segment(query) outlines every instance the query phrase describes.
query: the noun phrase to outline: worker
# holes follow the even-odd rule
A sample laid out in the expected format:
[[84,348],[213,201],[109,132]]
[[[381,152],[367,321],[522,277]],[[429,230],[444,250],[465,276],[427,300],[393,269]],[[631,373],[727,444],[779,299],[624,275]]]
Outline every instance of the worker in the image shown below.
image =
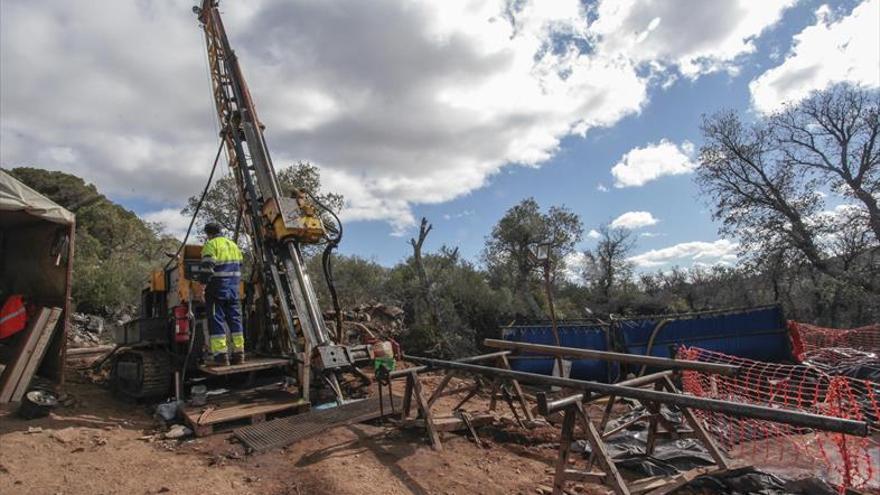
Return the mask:
[[[207,223],[203,229],[209,240],[202,247],[202,259],[201,264],[204,271],[212,272],[205,291],[210,333],[209,343],[211,358],[207,364],[211,366],[226,366],[230,364],[240,364],[244,362],[244,338],[239,290],[241,275],[242,254],[235,242],[221,235],[221,227],[215,223]],[[232,344],[231,359],[228,347],[227,330]]]

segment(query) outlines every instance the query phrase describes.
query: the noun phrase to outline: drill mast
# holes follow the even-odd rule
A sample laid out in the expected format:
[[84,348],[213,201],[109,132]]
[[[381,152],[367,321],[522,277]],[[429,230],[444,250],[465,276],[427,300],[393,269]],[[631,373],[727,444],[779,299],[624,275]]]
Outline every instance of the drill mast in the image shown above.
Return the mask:
[[[279,185],[256,109],[236,55],[231,47],[221,19],[217,0],[203,0],[201,7],[194,7],[205,34],[213,97],[229,164],[237,186],[239,211],[253,251],[255,278],[263,296],[258,312],[262,314],[265,343],[274,350],[296,355],[300,363],[300,384],[304,397],[308,396],[310,362],[314,363],[341,403],[342,395],[333,370],[351,366],[364,350],[338,346],[330,339],[313,286],[304,267],[301,245],[319,243],[326,235],[323,224],[312,203],[303,191],[295,191],[292,197],[285,196]],[[297,345],[298,333],[302,336],[304,348],[300,350]]]

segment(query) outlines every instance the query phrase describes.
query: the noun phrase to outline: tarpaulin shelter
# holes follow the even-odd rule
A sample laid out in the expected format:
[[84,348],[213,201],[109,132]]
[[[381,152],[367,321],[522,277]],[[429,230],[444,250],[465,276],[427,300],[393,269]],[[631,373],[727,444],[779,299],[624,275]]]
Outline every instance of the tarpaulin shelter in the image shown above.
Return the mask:
[[[58,386],[63,384],[67,334],[71,310],[70,303],[75,231],[75,215],[19,181],[0,168],[0,295],[23,294],[29,303],[42,307],[56,307],[62,309],[61,317],[37,371],[38,376],[54,381]],[[14,340],[3,349],[6,360],[17,351]]]

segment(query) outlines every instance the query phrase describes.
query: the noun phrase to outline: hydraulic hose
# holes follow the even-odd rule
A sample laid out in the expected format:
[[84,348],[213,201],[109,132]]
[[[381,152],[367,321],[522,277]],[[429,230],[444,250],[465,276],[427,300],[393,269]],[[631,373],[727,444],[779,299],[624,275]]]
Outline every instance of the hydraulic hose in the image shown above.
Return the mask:
[[337,248],[343,237],[343,226],[341,221],[335,212],[320,201],[311,193],[311,192],[306,191],[313,202],[320,208],[332,215],[336,223],[337,227],[335,236],[327,235],[327,244],[322,254],[322,266],[324,277],[328,287],[335,315],[336,331],[336,339],[338,344],[342,344],[344,336],[343,327],[343,317],[333,276],[332,265],[332,251]]

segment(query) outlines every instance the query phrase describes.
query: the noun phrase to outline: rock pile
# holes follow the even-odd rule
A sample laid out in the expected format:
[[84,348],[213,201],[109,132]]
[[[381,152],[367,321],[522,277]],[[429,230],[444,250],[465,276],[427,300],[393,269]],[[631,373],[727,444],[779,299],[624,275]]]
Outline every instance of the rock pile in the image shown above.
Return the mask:
[[[406,331],[404,320],[405,313],[403,309],[396,306],[379,303],[372,304],[362,304],[350,309],[343,311],[343,316],[345,328],[348,333],[349,342],[361,341],[365,338],[385,340],[390,339],[396,339]],[[335,321],[335,314],[332,310],[323,315],[330,322]]]

